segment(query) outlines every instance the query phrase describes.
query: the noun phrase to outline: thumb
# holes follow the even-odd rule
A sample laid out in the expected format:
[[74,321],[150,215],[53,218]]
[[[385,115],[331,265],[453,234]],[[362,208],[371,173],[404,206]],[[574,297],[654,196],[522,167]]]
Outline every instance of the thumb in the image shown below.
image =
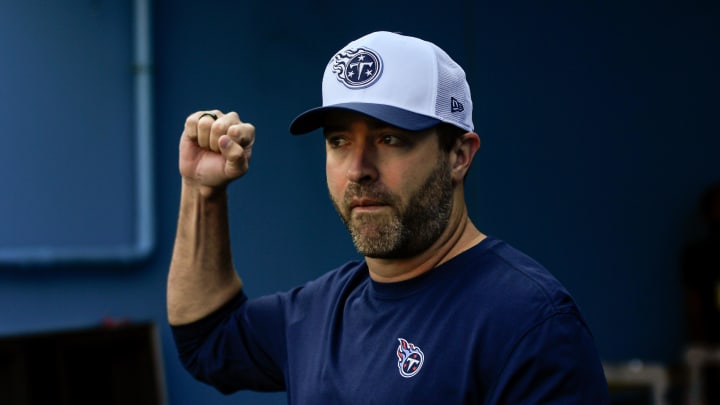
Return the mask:
[[231,179],[237,178],[245,174],[249,168],[249,163],[251,148],[251,144],[244,147],[234,141],[228,135],[224,135],[219,138],[218,143],[220,147],[222,155],[224,156],[226,161],[224,170],[227,177]]

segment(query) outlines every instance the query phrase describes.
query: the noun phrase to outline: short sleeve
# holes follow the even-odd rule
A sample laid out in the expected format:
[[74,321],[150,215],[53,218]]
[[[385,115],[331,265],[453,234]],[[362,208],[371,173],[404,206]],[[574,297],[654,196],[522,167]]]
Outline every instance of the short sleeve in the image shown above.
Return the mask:
[[609,391],[602,367],[591,335],[585,323],[574,313],[561,313],[552,315],[533,327],[519,340],[499,375],[494,389],[490,392],[487,403],[541,404],[609,404]]

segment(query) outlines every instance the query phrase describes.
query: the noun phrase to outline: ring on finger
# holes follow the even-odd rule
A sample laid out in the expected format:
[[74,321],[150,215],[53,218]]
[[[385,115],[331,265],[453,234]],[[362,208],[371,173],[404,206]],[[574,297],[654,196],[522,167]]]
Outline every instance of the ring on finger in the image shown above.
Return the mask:
[[203,117],[208,116],[212,118],[214,119],[212,120],[217,120],[217,118],[218,118],[216,114],[210,112],[206,112],[202,114],[201,114],[199,118],[197,119],[202,119]]

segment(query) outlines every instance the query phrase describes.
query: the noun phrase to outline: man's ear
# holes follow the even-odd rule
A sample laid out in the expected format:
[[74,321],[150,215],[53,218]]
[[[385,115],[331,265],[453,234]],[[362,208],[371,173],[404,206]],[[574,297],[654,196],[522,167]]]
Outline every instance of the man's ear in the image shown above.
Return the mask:
[[450,161],[452,177],[453,181],[457,184],[462,183],[470,168],[472,162],[476,153],[479,149],[481,144],[479,135],[474,132],[467,132],[460,137],[451,151]]

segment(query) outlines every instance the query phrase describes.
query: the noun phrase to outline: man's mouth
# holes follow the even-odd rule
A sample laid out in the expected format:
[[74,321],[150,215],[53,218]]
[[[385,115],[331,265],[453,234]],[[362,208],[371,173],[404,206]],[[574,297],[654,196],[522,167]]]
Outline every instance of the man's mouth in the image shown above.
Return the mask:
[[352,199],[349,205],[351,211],[356,210],[360,210],[365,211],[377,209],[386,206],[387,204],[381,201],[368,198],[356,198]]

